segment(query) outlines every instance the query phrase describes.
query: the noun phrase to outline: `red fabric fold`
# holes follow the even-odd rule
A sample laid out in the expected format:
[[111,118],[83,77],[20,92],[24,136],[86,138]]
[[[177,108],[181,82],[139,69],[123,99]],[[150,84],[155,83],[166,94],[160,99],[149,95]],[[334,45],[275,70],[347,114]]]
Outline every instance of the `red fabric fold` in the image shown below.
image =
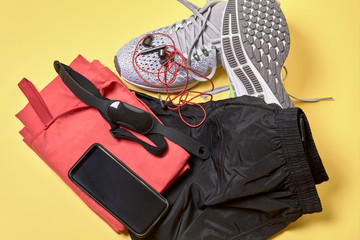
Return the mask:
[[[185,171],[189,168],[187,163],[188,153],[179,146],[168,140],[168,148],[165,154],[160,157],[155,156],[149,153],[140,145],[132,140],[122,139],[114,139],[109,132],[110,126],[102,117],[97,110],[84,104],[66,87],[59,76],[52,80],[40,93],[34,92],[34,87],[25,87],[25,94],[30,102],[16,115],[25,126],[20,132],[25,142],[37,153],[50,168],[54,170],[70,188],[97,214],[117,232],[122,232],[126,228],[109,213],[72,183],[68,176],[68,171],[89,147],[94,143],[101,144],[159,192],[162,192]],[[91,63],[80,55],[70,64],[73,69],[86,77],[108,98],[122,101],[147,111],[152,111],[130,91],[112,71],[96,60]],[[133,132],[139,138],[147,140],[143,135]],[[29,85],[28,79],[25,84]]]

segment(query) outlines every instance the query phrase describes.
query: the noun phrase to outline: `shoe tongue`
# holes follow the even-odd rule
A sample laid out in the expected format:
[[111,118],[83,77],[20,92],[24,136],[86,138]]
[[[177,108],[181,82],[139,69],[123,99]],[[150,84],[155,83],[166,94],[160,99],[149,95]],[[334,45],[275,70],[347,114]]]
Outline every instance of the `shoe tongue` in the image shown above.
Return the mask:
[[[223,12],[225,8],[226,4],[226,2],[220,2],[210,7],[212,8],[208,20],[218,31],[216,33],[211,27],[207,26],[204,31],[209,37],[211,39],[220,39],[221,36],[220,36],[222,20]],[[184,46],[186,45],[190,45],[193,43],[190,41],[196,37],[198,32],[199,32],[199,28],[197,28],[192,24],[188,25],[191,33],[190,36],[187,31],[186,32],[184,28],[180,28],[177,32],[172,33],[175,35],[179,34],[179,36],[183,36],[185,35],[187,36],[185,41],[186,41],[190,44],[185,44],[183,40],[185,39],[185,38],[181,37],[180,44],[179,48],[183,53],[187,54],[188,49],[189,48]],[[190,17],[189,19],[192,21],[196,21],[198,24],[198,26],[202,26],[203,22],[198,18]],[[210,9],[203,9],[204,11],[203,15],[206,16],[208,10]],[[200,41],[198,41],[195,45],[195,47],[199,47]],[[204,43],[204,45],[208,43],[206,39],[204,38],[203,37]],[[201,8],[200,11],[202,10]]]
[[[208,20],[212,25],[218,29],[218,33],[219,32],[221,31],[221,27],[223,14],[226,4],[226,2],[220,2],[212,6],[211,12],[209,17]],[[220,38],[219,34],[215,32],[208,26],[205,29],[206,34],[210,36],[209,37],[213,39],[217,39]],[[207,12],[206,10],[205,13],[202,15],[206,16]],[[201,20],[197,19],[198,22],[201,22],[199,21]]]
[[213,6],[209,17],[209,22],[211,22],[219,31],[221,30],[221,26],[223,14],[226,3],[227,2],[221,2]]

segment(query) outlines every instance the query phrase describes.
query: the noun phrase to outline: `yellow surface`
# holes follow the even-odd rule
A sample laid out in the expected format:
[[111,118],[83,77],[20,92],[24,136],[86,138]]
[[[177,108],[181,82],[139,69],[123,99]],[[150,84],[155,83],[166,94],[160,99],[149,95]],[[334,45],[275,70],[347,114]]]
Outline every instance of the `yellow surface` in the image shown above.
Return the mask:
[[[24,1],[16,0],[8,1],[2,0],[0,7],[0,54],[1,112],[0,137],[1,141],[0,174],[0,240],[15,239],[59,240],[68,239],[112,239],[121,240],[130,239],[128,235],[119,235],[115,233],[82,202],[73,193],[22,140],[18,132],[23,125],[13,116],[28,102],[16,86],[22,77],[28,77],[40,90],[56,76],[51,63],[56,59],[69,64],[80,52],[88,59],[98,59],[105,65],[115,71],[113,64],[113,56],[118,48],[134,37],[149,30],[171,24],[190,15],[189,11],[174,0],[118,0],[56,1],[42,0]],[[336,100],[316,103],[302,103],[295,101],[296,105],[302,107],[310,121],[314,137],[331,180],[317,187],[324,209],[322,213],[304,216],[272,238],[277,240],[288,239],[359,239],[359,174],[359,67],[359,0],[344,1],[334,0],[304,0],[298,1],[282,0],[282,8],[288,21],[291,37],[291,49],[286,64],[290,74],[285,84],[288,92],[300,97],[312,97],[333,96]],[[226,72],[220,69],[214,79],[216,85],[221,86],[227,82]],[[194,2],[201,6],[206,2],[198,0]],[[228,96],[224,94],[217,98]]]

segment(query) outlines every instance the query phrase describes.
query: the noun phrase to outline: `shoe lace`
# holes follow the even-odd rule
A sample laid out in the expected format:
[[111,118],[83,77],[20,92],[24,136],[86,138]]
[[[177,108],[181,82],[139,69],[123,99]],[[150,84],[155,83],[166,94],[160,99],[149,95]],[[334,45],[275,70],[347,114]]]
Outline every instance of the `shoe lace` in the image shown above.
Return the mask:
[[[330,97],[316,98],[303,98],[297,97],[288,93],[289,96],[297,100],[304,102],[316,102],[324,100],[331,100],[334,98]],[[287,66],[283,66],[283,70],[285,71],[285,75],[283,79],[282,77],[282,82],[283,82],[287,79],[288,75],[288,71],[286,67]]]
[[[208,78],[212,78],[216,72],[217,66],[217,56],[216,52],[218,51],[216,45],[221,42],[220,38],[212,38],[205,30],[209,28],[218,36],[220,37],[220,30],[215,27],[209,20],[210,15],[212,11],[212,7],[220,2],[219,0],[208,0],[204,7],[199,8],[194,4],[186,0],[177,0],[194,13],[188,19],[184,19],[173,24],[171,28],[173,38],[176,45],[181,52],[183,52],[188,66],[191,67],[191,57],[197,61],[200,61],[199,53],[203,53],[204,56],[209,56],[209,50],[214,57],[210,60],[209,72],[207,75]],[[201,81],[207,81],[205,79],[191,72],[190,71],[190,76],[196,80]],[[195,47],[197,52],[192,55],[192,53]]]

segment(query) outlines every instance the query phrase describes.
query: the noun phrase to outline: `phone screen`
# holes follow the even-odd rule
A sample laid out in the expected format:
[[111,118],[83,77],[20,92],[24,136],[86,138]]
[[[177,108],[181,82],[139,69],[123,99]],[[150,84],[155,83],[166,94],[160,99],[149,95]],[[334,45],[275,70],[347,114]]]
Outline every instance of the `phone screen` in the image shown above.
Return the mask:
[[88,150],[72,168],[69,172],[70,179],[81,188],[86,193],[101,205],[116,218],[121,222],[131,231],[139,237],[145,236],[166,211],[168,207],[168,201],[153,189],[103,147],[98,144],[94,144]]

